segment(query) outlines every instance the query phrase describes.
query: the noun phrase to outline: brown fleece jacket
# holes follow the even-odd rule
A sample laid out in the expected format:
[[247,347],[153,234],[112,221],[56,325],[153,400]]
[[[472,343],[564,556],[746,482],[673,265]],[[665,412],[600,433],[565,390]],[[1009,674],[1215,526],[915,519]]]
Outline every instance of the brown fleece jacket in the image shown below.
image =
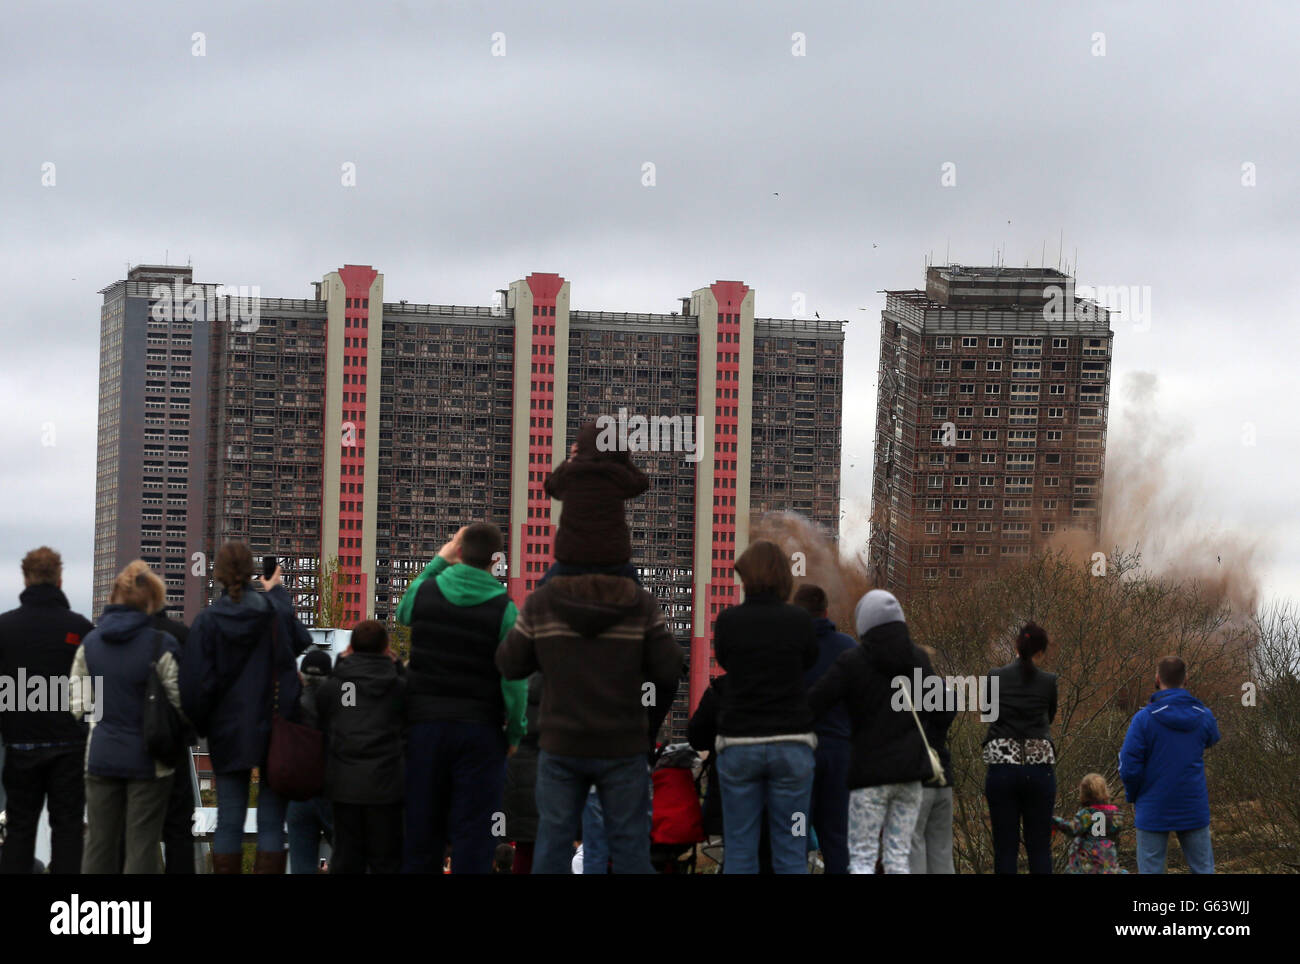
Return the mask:
[[559,755],[604,758],[625,757],[648,752],[659,724],[670,709],[684,666],[684,652],[669,633],[663,611],[654,598],[631,579],[606,575],[556,576],[529,596],[511,631],[496,650],[496,666],[506,679],[524,679],[539,669],[544,680],[539,717],[540,749]]
[[582,565],[615,565],[629,563],[632,554],[630,532],[625,518],[624,500],[641,495],[650,487],[648,477],[632,463],[627,451],[600,451],[596,445],[600,434],[594,421],[581,428],[577,441],[578,452],[556,468],[544,481],[545,494],[564,503],[554,542],[553,555],[557,562]]

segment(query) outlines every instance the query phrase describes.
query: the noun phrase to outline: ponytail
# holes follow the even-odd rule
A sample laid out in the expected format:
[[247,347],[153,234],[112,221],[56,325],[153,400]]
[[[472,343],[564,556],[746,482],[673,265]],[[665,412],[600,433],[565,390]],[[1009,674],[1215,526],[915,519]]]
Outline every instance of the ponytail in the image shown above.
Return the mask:
[[1048,638],[1046,632],[1034,622],[1030,621],[1021,628],[1016,641],[1016,649],[1018,653],[1022,677],[1026,682],[1034,675],[1034,669],[1033,658],[1035,654],[1046,651],[1048,644]]

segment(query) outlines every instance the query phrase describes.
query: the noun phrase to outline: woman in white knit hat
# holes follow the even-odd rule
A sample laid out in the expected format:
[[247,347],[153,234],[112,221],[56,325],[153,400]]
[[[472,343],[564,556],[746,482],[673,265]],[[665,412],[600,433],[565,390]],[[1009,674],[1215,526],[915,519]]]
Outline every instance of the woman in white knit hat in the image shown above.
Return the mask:
[[[850,794],[849,825],[850,874],[873,873],[883,843],[883,864],[885,873],[908,874],[912,838],[922,798],[922,781],[929,779],[932,772],[926,744],[912,710],[914,671],[919,668],[924,676],[933,674],[928,656],[911,642],[899,600],[885,590],[872,590],[862,597],[855,610],[855,623],[861,645],[842,654],[809,692],[808,699],[815,716],[842,702],[848,708],[852,726],[852,752],[848,774]],[[907,682],[905,695],[895,683],[900,676]]]

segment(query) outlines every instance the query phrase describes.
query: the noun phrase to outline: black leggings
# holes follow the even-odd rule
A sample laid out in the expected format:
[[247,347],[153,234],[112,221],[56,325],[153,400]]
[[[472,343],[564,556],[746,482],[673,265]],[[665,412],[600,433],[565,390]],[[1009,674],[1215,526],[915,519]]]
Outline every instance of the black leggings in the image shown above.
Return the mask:
[[1049,874],[1053,871],[1050,845],[1056,790],[1054,766],[1050,764],[989,764],[987,770],[985,788],[993,831],[995,874],[1016,874],[1022,821],[1025,846],[1030,874]]

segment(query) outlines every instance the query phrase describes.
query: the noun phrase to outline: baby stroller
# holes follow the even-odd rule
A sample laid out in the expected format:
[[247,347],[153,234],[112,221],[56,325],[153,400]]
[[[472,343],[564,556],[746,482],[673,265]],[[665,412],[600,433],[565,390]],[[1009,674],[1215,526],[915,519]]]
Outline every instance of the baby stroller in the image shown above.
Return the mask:
[[653,796],[652,803],[651,862],[657,872],[667,874],[695,873],[696,845],[705,839],[698,781],[702,766],[699,755],[688,743],[664,746],[657,756],[652,773]]

